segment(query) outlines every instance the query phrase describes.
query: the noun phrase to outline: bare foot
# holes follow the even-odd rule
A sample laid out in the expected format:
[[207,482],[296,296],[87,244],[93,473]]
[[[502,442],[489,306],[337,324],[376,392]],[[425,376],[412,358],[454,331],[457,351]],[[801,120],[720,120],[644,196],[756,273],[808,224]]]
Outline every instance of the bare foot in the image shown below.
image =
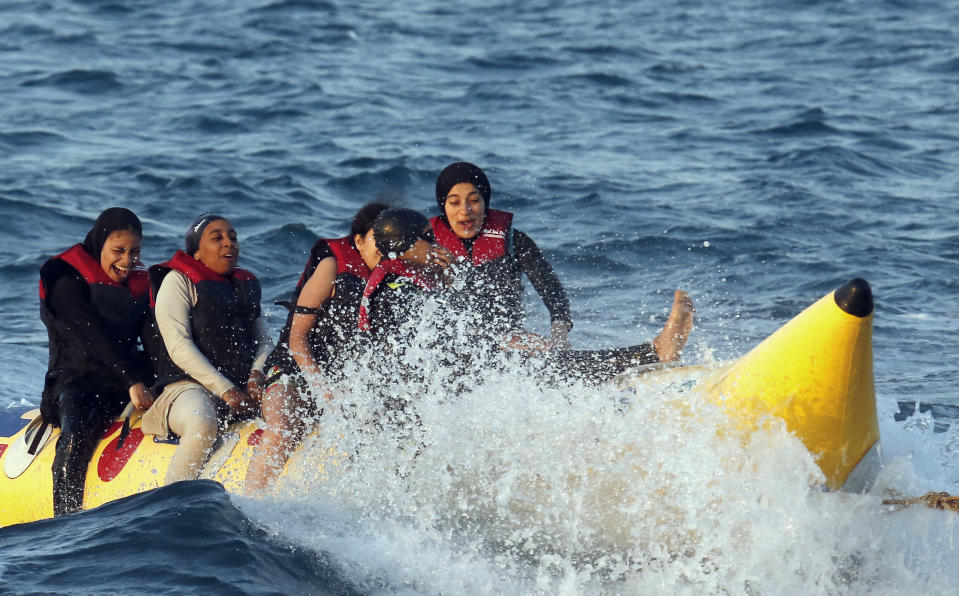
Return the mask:
[[501,348],[529,352],[535,352],[548,351],[550,348],[550,344],[545,338],[533,333],[523,333],[519,334],[514,334],[506,338],[500,345]]
[[652,342],[661,362],[668,362],[677,360],[680,356],[693,327],[695,312],[695,308],[687,293],[681,290],[676,290],[672,307],[668,319],[659,335]]

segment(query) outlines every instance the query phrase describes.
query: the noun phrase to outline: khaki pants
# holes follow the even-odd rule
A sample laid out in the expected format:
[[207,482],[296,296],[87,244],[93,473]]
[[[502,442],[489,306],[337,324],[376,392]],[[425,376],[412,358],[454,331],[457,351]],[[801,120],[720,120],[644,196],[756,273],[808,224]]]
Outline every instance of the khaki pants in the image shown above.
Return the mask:
[[142,418],[142,429],[145,434],[167,437],[172,433],[180,436],[180,442],[172,459],[165,478],[165,484],[197,478],[208,458],[216,440],[218,429],[217,412],[213,395],[193,380],[185,380],[168,385]]

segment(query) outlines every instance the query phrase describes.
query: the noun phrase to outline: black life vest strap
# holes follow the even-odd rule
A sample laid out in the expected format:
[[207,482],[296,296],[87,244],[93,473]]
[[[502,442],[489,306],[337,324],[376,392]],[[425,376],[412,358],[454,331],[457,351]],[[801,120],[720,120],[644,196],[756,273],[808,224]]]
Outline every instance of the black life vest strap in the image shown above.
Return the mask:
[[308,307],[295,304],[289,301],[276,301],[275,304],[283,307],[297,314],[311,314],[318,315],[322,313],[322,307]]

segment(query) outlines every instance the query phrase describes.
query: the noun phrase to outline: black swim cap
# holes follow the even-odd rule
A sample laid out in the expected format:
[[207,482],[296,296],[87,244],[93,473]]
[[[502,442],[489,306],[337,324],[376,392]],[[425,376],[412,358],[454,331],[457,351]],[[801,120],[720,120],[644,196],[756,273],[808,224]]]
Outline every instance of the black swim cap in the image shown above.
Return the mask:
[[406,208],[390,208],[380,213],[372,227],[376,247],[385,258],[395,258],[410,249],[420,237],[421,233],[430,225],[428,219],[422,214],[417,211]]
[[475,165],[467,162],[456,162],[446,167],[439,176],[436,183],[436,198],[440,208],[441,214],[445,215],[445,206],[446,198],[452,188],[459,183],[472,183],[483,197],[486,210],[488,210],[491,194],[491,188],[488,179],[483,171]]
[[191,256],[195,254],[199,248],[200,242],[204,229],[212,222],[218,220],[227,219],[224,217],[216,214],[206,213],[199,216],[193,220],[187,230],[185,240],[185,252]]

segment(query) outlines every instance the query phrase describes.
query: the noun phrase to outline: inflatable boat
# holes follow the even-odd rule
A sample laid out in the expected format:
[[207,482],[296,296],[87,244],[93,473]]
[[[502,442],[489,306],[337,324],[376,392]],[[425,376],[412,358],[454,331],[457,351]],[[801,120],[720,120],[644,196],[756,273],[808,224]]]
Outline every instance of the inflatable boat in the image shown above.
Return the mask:
[[[868,282],[856,278],[810,306],[745,355],[709,371],[693,389],[723,406],[733,424],[746,432],[771,416],[783,420],[787,428],[804,442],[822,470],[826,489],[863,490],[877,470],[876,447],[879,435],[873,383],[872,342],[873,299]],[[38,410],[8,409],[0,413],[0,527],[52,517],[52,466],[58,430],[39,425]],[[136,411],[128,418],[119,419],[106,431],[89,464],[83,505],[86,510],[120,498],[160,486],[176,446],[143,435]],[[262,434],[259,421],[250,421],[232,426],[222,437],[200,476],[221,482],[228,491],[242,492],[248,462]],[[633,380],[638,389],[684,372],[688,367],[679,366],[644,372]]]

